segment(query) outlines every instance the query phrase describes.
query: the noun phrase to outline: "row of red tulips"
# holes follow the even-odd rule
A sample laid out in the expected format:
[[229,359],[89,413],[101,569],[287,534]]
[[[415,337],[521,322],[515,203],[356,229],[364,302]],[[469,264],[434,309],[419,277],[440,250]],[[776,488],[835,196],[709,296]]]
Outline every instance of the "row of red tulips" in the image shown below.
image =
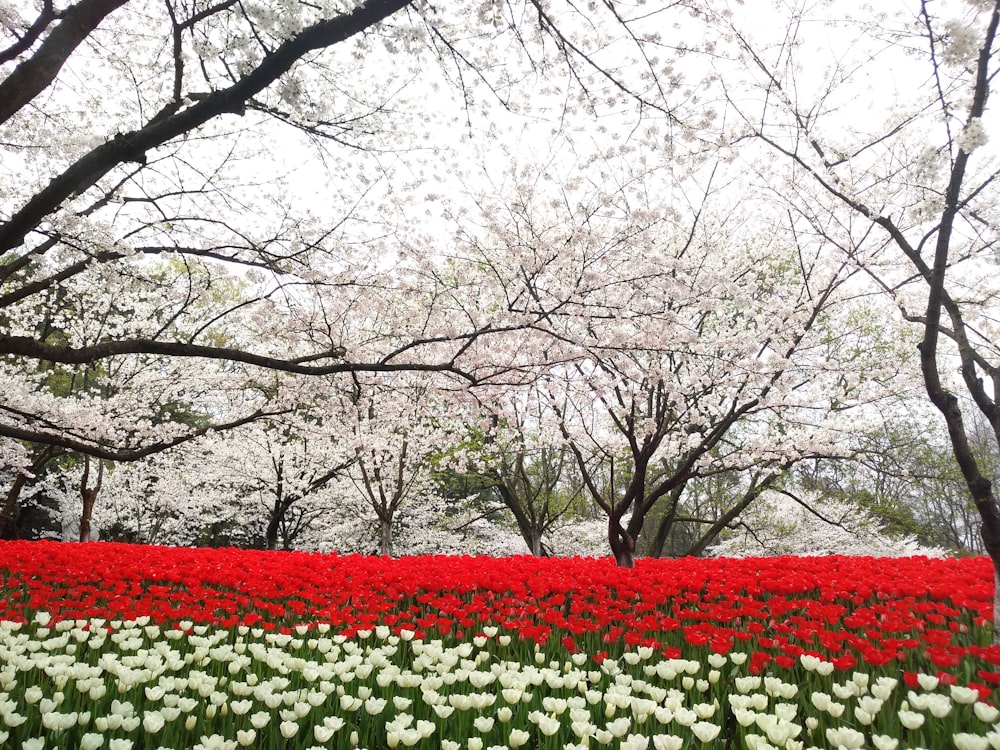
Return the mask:
[[1000,679],[1000,649],[989,645],[993,594],[990,563],[984,558],[955,559],[826,557],[804,558],[641,560],[634,570],[617,569],[610,560],[517,558],[423,557],[398,559],[292,553],[145,547],[128,545],[0,542],[0,619],[24,620],[41,610],[58,619],[105,618],[110,621],[147,616],[159,623],[207,623],[228,627],[244,625],[286,630],[299,623],[326,622],[345,635],[382,625],[428,637],[469,638],[491,624],[543,645],[555,637],[570,652],[582,650],[600,659],[638,645],[653,646],[669,657],[748,651],[752,673],[771,664],[790,669],[801,654],[820,656],[844,671],[866,665],[898,671],[905,676],[928,671],[978,687],[985,698]]

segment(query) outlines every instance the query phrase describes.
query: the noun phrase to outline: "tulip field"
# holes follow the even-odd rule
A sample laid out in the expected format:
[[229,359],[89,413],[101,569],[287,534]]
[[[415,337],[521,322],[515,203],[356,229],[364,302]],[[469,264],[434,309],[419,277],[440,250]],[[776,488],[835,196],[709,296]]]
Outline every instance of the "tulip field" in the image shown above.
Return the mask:
[[992,568],[985,558],[960,559],[827,557],[800,558],[639,560],[634,570],[618,570],[609,559],[436,557],[388,558],[292,553],[150,547],[103,543],[0,542],[0,747],[17,749],[302,748],[465,750],[577,750],[853,749],[1000,749],[1000,648],[991,646]]

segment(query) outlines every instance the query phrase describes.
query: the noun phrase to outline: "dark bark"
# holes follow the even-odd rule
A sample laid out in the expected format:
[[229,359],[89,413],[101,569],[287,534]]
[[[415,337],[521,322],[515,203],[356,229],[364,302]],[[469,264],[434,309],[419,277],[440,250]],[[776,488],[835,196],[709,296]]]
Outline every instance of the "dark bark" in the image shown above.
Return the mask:
[[0,66],[13,61],[21,54],[31,48],[52,22],[56,19],[56,15],[52,0],[43,0],[39,15],[27,30],[12,44],[0,52]]
[[[82,0],[61,13],[60,20],[33,54],[17,66],[6,79],[0,82],[0,124],[6,121],[51,84],[70,55],[105,18],[129,0]],[[44,11],[40,21],[46,18]]]
[[380,516],[379,521],[380,537],[379,554],[385,556],[393,556],[392,526],[392,522],[391,518],[384,518]]
[[[325,375],[358,372],[391,372],[408,371],[449,372],[461,375],[472,381],[471,377],[450,362],[435,364],[408,363],[396,364],[385,361],[365,363],[347,363],[343,361],[343,350],[339,348],[296,359],[284,359],[251,353],[244,350],[153,339],[129,339],[105,341],[91,346],[77,347],[50,344],[33,338],[18,336],[0,336],[0,354],[22,356],[48,362],[77,365],[88,364],[118,356],[140,354],[232,361],[268,369],[307,375]],[[333,364],[313,364],[322,359],[338,360]]]
[[14,478],[13,482],[5,497],[3,508],[0,512],[0,539],[10,540],[16,538],[16,529],[20,506],[19,502],[21,493],[27,482],[27,476],[19,472]]
[[[942,327],[942,315],[947,311],[953,340],[958,347],[964,383],[979,408],[990,423],[1000,443],[1000,412],[997,407],[997,394],[987,395],[977,372],[977,365],[981,362],[966,334],[966,328],[960,309],[947,292],[946,281],[955,220],[959,213],[969,154],[960,148],[953,164],[935,244],[933,264],[928,275],[923,273],[928,285],[928,297],[924,323],[924,334],[919,346],[921,372],[929,398],[945,419],[954,454],[982,521],[981,533],[986,551],[993,563],[995,580],[1000,574],[1000,511],[990,478],[984,475],[970,445],[958,398],[942,383],[939,372],[938,356]],[[1000,20],[1000,3],[996,3],[978,60],[976,83],[968,115],[970,121],[983,115],[989,94],[989,63]],[[994,622],[994,642],[1000,642],[1000,630]],[[919,257],[919,252],[910,247],[909,258]]]
[[[17,473],[11,486],[4,497],[4,503],[0,513],[0,539],[10,540],[17,537],[17,524],[20,496],[29,479],[27,473]],[[43,446],[31,463],[29,472],[32,476],[36,476],[52,458],[53,459],[60,452],[51,446]]]
[[295,504],[321,490],[353,463],[353,459],[341,463],[323,474],[313,477],[300,493],[286,493],[285,468],[284,460],[280,456],[273,460],[276,480],[274,490],[274,500],[271,506],[265,531],[265,546],[267,550],[277,550],[278,540],[281,535],[283,549],[290,549],[295,538],[316,515],[310,515],[309,519],[300,514],[295,524],[289,524],[289,515]]
[[674,489],[669,495],[668,503],[669,508],[660,521],[651,544],[650,552],[650,556],[656,558],[661,558],[668,537],[673,527],[676,518],[679,501],[685,485],[683,485]]
[[276,416],[288,411],[287,409],[275,412],[259,412],[225,423],[206,426],[166,441],[147,444],[141,447],[113,447],[88,442],[67,432],[55,434],[49,432],[0,423],[0,436],[49,446],[54,450],[62,449],[101,459],[116,461],[136,461],[150,455],[190,441],[211,431],[221,431],[235,428],[268,416]]
[[528,533],[526,540],[531,554],[537,557],[545,556],[545,553],[542,542],[542,532]]
[[[540,514],[538,509],[534,507],[530,497],[521,495],[518,491],[518,487],[507,477],[496,475],[493,489],[506,508],[510,510],[515,519],[519,532],[529,549],[530,553],[535,556],[548,556],[548,551],[542,543],[542,537],[551,526],[562,514],[549,516],[547,505]],[[520,486],[521,490],[531,491],[528,487]]]
[[[373,457],[373,464],[369,466],[364,460],[363,449],[358,449],[354,462],[359,470],[365,494],[378,519],[379,525],[379,555],[393,556],[392,543],[392,526],[395,514],[407,494],[408,486],[406,478],[409,450],[409,439],[404,439],[394,466],[384,466],[379,464],[377,457]],[[372,418],[373,412],[369,412],[368,418]]]
[[[739,502],[720,515],[718,519],[711,523],[705,533],[684,552],[684,556],[700,556],[705,550],[718,536],[720,532],[734,521],[766,490],[774,486],[780,477],[781,473],[769,473],[762,480],[759,474],[752,477],[749,487]],[[786,465],[783,469],[789,468]]]
[[286,500],[284,493],[283,463],[279,459],[276,463],[277,470],[274,500],[265,533],[265,546],[267,550],[272,551],[277,549],[277,543],[280,525],[290,505]]
[[631,536],[619,526],[615,529],[609,525],[609,543],[617,566],[621,568],[635,568],[635,553],[636,539]]
[[94,486],[89,486],[91,456],[84,456],[84,468],[79,488],[82,501],[82,508],[80,520],[79,537],[80,542],[91,542],[92,529],[91,520],[94,507],[103,482],[104,464],[102,460],[97,459],[97,472]]

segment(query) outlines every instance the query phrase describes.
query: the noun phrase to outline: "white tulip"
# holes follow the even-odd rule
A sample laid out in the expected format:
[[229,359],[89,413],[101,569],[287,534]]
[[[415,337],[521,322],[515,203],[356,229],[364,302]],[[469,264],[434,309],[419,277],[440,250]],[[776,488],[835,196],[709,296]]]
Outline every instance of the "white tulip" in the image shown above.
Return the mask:
[[952,711],[952,702],[947,696],[939,694],[929,694],[927,707],[929,711],[934,717],[939,719],[944,718]]
[[722,728],[714,723],[699,721],[692,725],[690,728],[693,734],[703,743],[709,743],[716,739]]
[[631,720],[627,717],[621,717],[607,724],[607,730],[611,732],[613,736],[620,738],[626,735],[631,727]]
[[147,733],[154,734],[160,731],[164,726],[166,721],[163,715],[158,711],[145,711],[142,723],[144,729]]
[[898,711],[898,716],[902,725],[909,730],[915,730],[922,726],[925,720],[925,716],[921,713],[902,709]]
[[973,704],[977,702],[979,698],[979,694],[977,690],[959,685],[951,685],[950,688],[951,699],[956,703],[961,704]]
[[620,750],[647,750],[649,742],[649,738],[643,735],[629,734],[627,738],[620,745]]
[[874,734],[872,736],[872,742],[875,746],[876,750],[896,750],[899,744],[899,740],[888,735]]
[[528,742],[530,738],[530,734],[526,731],[515,728],[511,730],[508,740],[508,744],[512,750],[515,750]]
[[251,715],[249,718],[252,726],[258,730],[263,729],[270,722],[271,714],[261,711]]
[[952,738],[955,746],[958,750],[987,750],[990,746],[987,737],[969,733],[955,733]]
[[494,717],[479,716],[475,718],[473,723],[477,731],[483,734],[485,734],[492,730],[494,723]]
[[662,735],[653,735],[652,740],[655,750],[681,750],[684,744],[682,738],[674,735]]
[[921,688],[927,691],[932,691],[936,689],[939,683],[939,678],[933,675],[921,674],[917,674],[917,680]]
[[826,731],[827,740],[834,746],[842,746],[847,750],[859,750],[865,745],[865,737],[862,733],[847,727],[842,727],[838,728],[828,728]]
[[1000,711],[995,707],[985,703],[979,702],[974,703],[974,712],[979,720],[989,724],[995,724],[1000,718]]
[[539,729],[544,736],[551,736],[557,733],[560,728],[560,723],[558,719],[544,714],[540,716],[538,723]]

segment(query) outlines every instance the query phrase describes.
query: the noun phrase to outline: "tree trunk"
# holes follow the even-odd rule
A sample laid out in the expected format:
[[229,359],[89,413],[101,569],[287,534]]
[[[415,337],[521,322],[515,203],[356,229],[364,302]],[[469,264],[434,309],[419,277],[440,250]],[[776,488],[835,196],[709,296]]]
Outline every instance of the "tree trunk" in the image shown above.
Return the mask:
[[507,477],[497,474],[493,478],[495,483],[492,489],[514,516],[518,529],[530,552],[534,556],[547,556],[547,552],[544,547],[541,540],[544,529],[539,527],[534,514],[530,518],[522,505],[515,484]]
[[277,549],[278,534],[280,521],[280,512],[279,503],[276,502],[268,523],[265,533],[265,545],[267,550],[272,551]]
[[[0,510],[0,539],[10,540],[17,537],[17,521],[19,513],[19,501],[21,493],[28,480],[28,473],[17,473],[12,484],[5,496],[3,506]],[[57,451],[50,446],[44,448],[33,460],[29,472],[33,476],[37,475],[48,462],[57,455]]]
[[617,567],[630,569],[635,567],[634,545],[630,547],[622,545],[619,549],[614,550],[614,554]]
[[[954,455],[982,521],[980,533],[987,553],[992,560],[995,580],[1000,574],[1000,506],[994,493],[991,479],[983,475],[969,440],[958,398],[943,386],[938,375],[936,351],[940,316],[940,287],[932,287],[932,301],[929,305],[924,339],[918,347],[925,384],[930,399],[944,417]],[[993,643],[1000,646],[1000,624],[994,618],[993,631]],[[994,612],[1000,611],[1000,588],[994,588]],[[995,425],[994,415],[983,409],[991,425]],[[966,383],[972,393],[975,384],[966,376]],[[967,352],[960,346],[960,353],[967,356]],[[962,322],[956,317],[955,322]]]
[[283,500],[284,492],[284,467],[283,458],[280,454],[272,460],[275,470],[274,500],[265,533],[265,548],[269,551],[277,550],[277,542],[280,525],[288,506]]
[[994,493],[991,479],[982,474],[974,454],[968,442],[957,397],[940,389],[933,391],[929,388],[934,402],[945,417],[951,440],[953,451],[981,519],[980,533],[985,549],[993,564],[995,585],[994,600],[993,645],[1000,645],[1000,586],[996,585],[1000,578],[1000,506]]
[[635,553],[636,539],[621,528],[619,521],[620,515],[613,514],[609,519],[609,543],[618,567],[623,568],[635,568]]
[[391,519],[379,518],[380,536],[380,549],[379,554],[385,556],[393,556],[392,537],[392,523]]
[[282,491],[279,485],[265,531],[265,546],[268,551],[275,551],[278,547],[278,539],[281,525],[289,509],[291,503],[282,497]]
[[6,494],[0,516],[0,539],[10,540],[16,538],[16,524],[19,513],[19,500],[21,492],[27,481],[27,475],[20,473],[15,476],[13,484]]
[[541,531],[537,530],[531,530],[528,534],[528,544],[531,554],[538,557],[544,556],[544,552],[541,539],[542,535]]
[[92,529],[91,524],[92,512],[102,485],[104,460],[98,459],[97,479],[93,487],[88,487],[91,460],[89,456],[85,456],[84,469],[80,485],[80,490],[82,501],[82,509],[80,522],[79,537],[80,542],[91,542]]
[[994,574],[994,609],[992,641],[994,645],[1000,645],[1000,509],[992,492],[991,485],[988,480],[979,484],[980,489],[991,488],[984,498],[974,497],[975,503],[982,519],[981,534],[985,549],[993,564]]
[[663,551],[669,534],[673,527],[676,516],[680,498],[686,486],[686,481],[670,492],[668,499],[670,505],[669,509],[660,520],[656,533],[652,541],[652,545],[649,553],[651,557],[660,558],[663,556]]
[[[709,526],[708,530],[685,551],[684,556],[701,556],[709,545],[715,540],[721,531],[736,519],[766,490],[773,486],[781,475],[780,473],[767,474],[761,482],[759,472],[751,478],[750,486],[738,504],[728,510]],[[784,464],[780,467],[783,472],[790,468],[790,464]]]
[[659,558],[663,557],[663,552],[669,533],[673,526],[674,512],[672,511],[661,518],[654,536],[652,542],[649,552],[649,556],[655,558]]

